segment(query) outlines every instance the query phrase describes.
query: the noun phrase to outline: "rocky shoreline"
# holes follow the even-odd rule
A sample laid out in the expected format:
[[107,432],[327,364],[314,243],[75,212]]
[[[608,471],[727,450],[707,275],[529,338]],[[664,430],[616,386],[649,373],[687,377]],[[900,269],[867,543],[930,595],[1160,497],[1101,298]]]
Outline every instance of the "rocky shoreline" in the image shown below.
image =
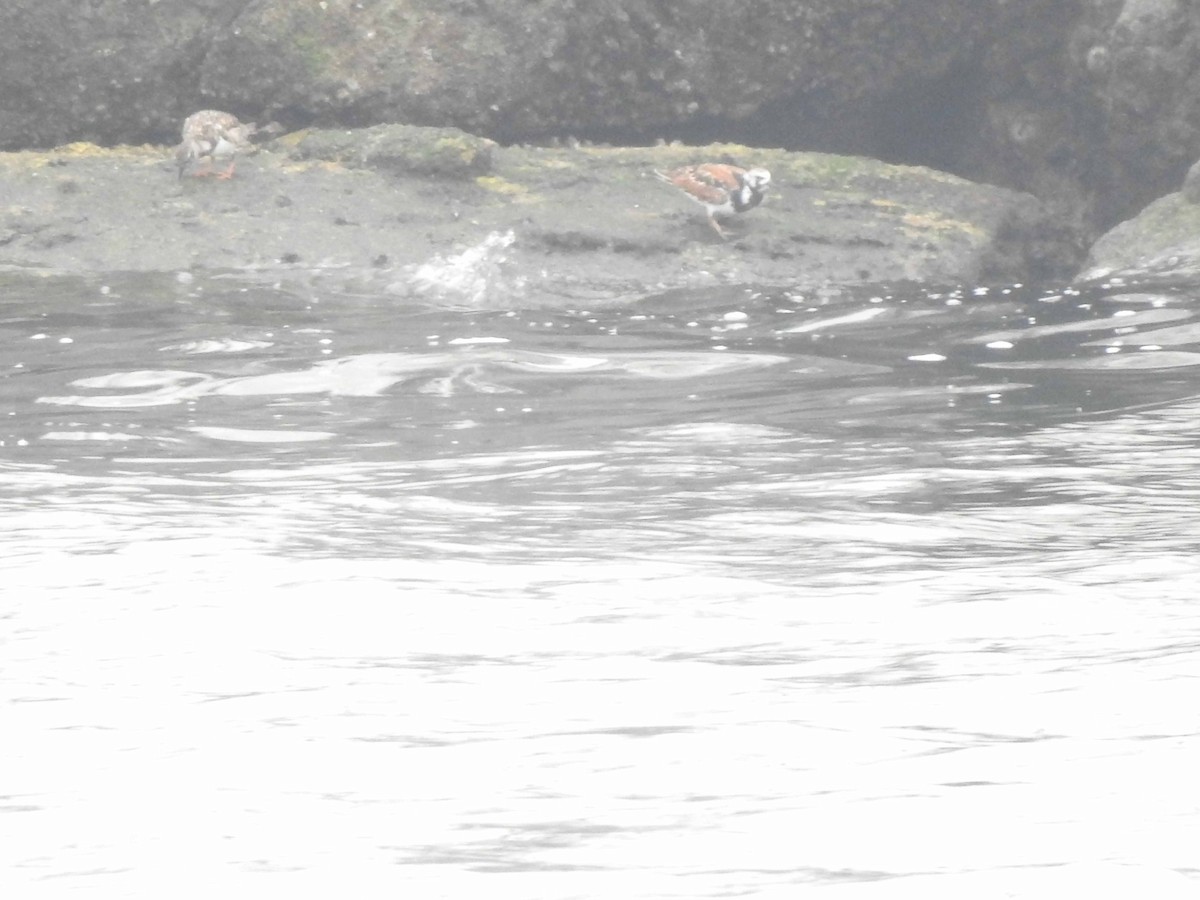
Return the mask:
[[0,151],[43,150],[80,141],[107,145],[175,142],[183,118],[201,108],[225,109],[247,120],[280,122],[286,130],[367,126],[390,122],[455,127],[509,144],[579,136],[622,146],[650,144],[659,138],[701,145],[714,141],[849,155],[933,168],[1034,195],[1074,228],[1080,247],[1177,187],[1200,152],[1195,48],[1200,38],[1200,6],[1172,0],[1045,0],[911,3],[904,0],[747,0],[734,4],[670,0],[630,0],[617,4],[507,0],[332,0],[300,4],[287,0],[160,0],[147,4],[94,0],[84,9],[71,0],[8,0],[0,11]]
[[[579,283],[601,290],[748,279],[802,284],[907,279],[931,283],[1025,281],[1131,272],[1175,273],[1173,259],[1200,256],[1193,229],[1197,189],[1175,195],[1200,147],[1194,49],[1200,39],[1200,6],[1171,0],[1084,0],[1067,8],[1055,0],[906,3],[902,0],[749,0],[735,5],[656,0],[603,4],[519,0],[331,0],[310,5],[278,0],[157,0],[149,5],[97,0],[84,10],[67,0],[11,0],[0,13],[0,252],[0,262],[65,268],[334,267],[376,274],[459,253],[510,231],[513,265],[546,275],[546,285]],[[727,245],[716,245],[695,227],[695,211],[647,180],[650,168],[723,160],[768,166],[776,175],[771,197]],[[183,118],[204,107],[222,109],[291,133],[263,147],[231,184],[170,183],[163,145],[176,141]]]
[[[935,284],[1024,281],[1068,271],[1079,255],[1070,235],[1034,197],[918,167],[893,166],[865,158],[750,148],[736,145],[631,147],[505,147],[455,129],[395,125],[349,130],[308,130],[281,136],[241,161],[232,180],[176,178],[168,147],[152,146],[103,148],[87,143],[0,155],[0,181],[7,201],[0,213],[0,264],[70,272],[217,269],[323,273],[327,276],[396,286],[414,266],[467,251],[494,235],[508,235],[506,257],[530,282],[531,293],[549,297],[624,297],[678,287],[741,282],[797,286],[908,281]],[[651,176],[653,170],[698,162],[767,166],[775,175],[767,203],[733,222],[729,240],[721,242],[706,225],[700,207]]]

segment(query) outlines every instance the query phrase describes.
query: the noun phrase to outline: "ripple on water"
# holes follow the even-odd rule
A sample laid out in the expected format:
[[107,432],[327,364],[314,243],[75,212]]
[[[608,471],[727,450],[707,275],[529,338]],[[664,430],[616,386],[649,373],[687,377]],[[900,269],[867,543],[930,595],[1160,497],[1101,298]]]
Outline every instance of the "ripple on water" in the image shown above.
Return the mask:
[[[114,282],[100,309],[90,289],[11,301],[5,323],[22,365],[0,383],[7,410],[0,459],[6,735],[0,755],[11,782],[3,842],[18,895],[52,886],[136,897],[177,892],[181,870],[208,889],[345,892],[346,872],[399,892],[454,897],[502,891],[528,897],[905,896],[1076,896],[1192,896],[1200,818],[1189,790],[1200,741],[1195,705],[1200,467],[1191,303],[1180,294],[1121,305],[1173,318],[1110,316],[1106,297],[958,289],[935,298],[899,289],[802,294],[723,288],[602,310],[449,309],[443,299],[279,288],[199,275],[181,282]],[[1173,350],[1097,353],[1096,331]],[[1004,352],[979,342],[1008,333]],[[29,338],[70,333],[71,344]]]

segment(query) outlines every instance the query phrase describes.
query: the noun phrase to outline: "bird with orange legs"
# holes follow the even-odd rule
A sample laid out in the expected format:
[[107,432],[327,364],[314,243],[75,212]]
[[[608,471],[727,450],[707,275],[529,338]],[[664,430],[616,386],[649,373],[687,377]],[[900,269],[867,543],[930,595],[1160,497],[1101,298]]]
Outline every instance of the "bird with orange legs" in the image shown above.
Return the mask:
[[[251,146],[250,139],[257,130],[255,123],[242,123],[232,114],[215,110],[202,110],[188,117],[182,125],[182,141],[174,151],[180,180],[193,163],[201,164],[191,172],[194,177],[213,175],[220,179],[228,179],[233,176],[237,153],[247,151]],[[224,170],[214,172],[212,167],[216,161],[225,159],[229,162]]]
[[726,233],[717,220],[717,215],[726,216],[747,211],[761,204],[771,180],[771,172],[762,168],[745,169],[734,165],[711,163],[687,166],[664,172],[654,171],[657,178],[683,191],[689,198],[705,207],[708,222],[720,238],[725,239]]

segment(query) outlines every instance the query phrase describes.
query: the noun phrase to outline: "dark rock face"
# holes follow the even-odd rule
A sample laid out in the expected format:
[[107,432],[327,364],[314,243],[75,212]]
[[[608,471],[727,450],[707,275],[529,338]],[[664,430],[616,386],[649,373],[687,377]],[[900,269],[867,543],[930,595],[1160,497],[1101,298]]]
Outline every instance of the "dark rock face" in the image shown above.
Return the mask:
[[199,107],[190,103],[200,84],[211,76],[204,65],[211,33],[228,27],[246,3],[241,0],[199,0],[127,3],[122,0],[89,0],[83,4],[64,0],[10,0],[0,5],[0,150],[50,146],[68,141],[93,140],[108,143],[147,139],[176,140],[182,118]]
[[993,26],[992,4],[890,0],[742,0],[733,4],[703,0],[392,0],[385,2],[262,0],[167,0],[137,4],[113,0],[10,0],[0,12],[0,80],[18,89],[6,92],[0,121],[0,147],[42,146],[82,138],[118,140],[161,138],[191,109],[213,105],[263,120],[275,114],[298,124],[320,121],[362,125],[390,121],[456,126],[500,138],[612,128],[652,128],[702,115],[741,119],[767,102],[801,91],[831,108],[879,93],[880,87],[935,76]]
[[1128,216],[1154,198],[1178,188],[1188,167],[1200,156],[1200,71],[1195,64],[1200,57],[1200,5],[1184,0],[1090,0],[1072,34],[1073,63],[1103,112],[1104,184],[1113,192],[1105,219],[1111,222]]
[[1155,199],[1178,188],[1188,168],[1200,154],[1200,73],[1194,62],[1200,55],[1200,5],[1182,0],[1031,0],[1013,4],[997,29],[1004,37],[989,46],[982,61],[987,85],[978,105],[980,112],[960,165],[948,167],[968,177],[1026,190],[1054,204],[1084,234],[1092,234],[1131,216]]

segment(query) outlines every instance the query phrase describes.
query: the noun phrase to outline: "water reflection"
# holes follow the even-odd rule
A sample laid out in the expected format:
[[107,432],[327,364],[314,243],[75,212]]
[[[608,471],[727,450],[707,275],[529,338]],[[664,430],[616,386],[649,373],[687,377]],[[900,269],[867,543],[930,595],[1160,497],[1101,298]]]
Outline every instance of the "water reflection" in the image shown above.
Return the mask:
[[155,897],[195,880],[230,891],[344,889],[349,877],[427,897],[503,891],[529,897],[908,896],[1061,896],[1121,889],[1130,896],[1192,896],[1200,818],[1186,789],[1200,743],[1193,693],[1200,662],[1200,621],[1193,611],[1200,536],[1200,378],[1192,362],[1192,302],[1187,293],[867,290],[802,296],[737,289],[680,293],[602,309],[477,309],[228,278],[9,279],[0,324],[8,348],[0,455],[7,707],[3,835],[14,897],[96,892]]

